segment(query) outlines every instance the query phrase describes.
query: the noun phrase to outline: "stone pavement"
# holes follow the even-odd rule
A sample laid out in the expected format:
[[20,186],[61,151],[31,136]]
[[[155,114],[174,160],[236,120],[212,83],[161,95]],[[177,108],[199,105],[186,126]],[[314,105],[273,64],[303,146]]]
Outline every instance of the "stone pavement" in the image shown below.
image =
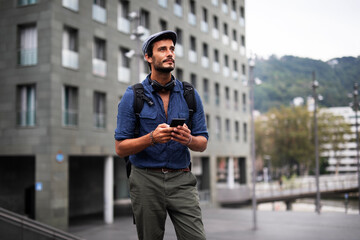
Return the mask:
[[[319,215],[315,213],[303,212],[287,212],[265,211],[257,211],[257,230],[253,230],[252,209],[230,209],[203,207],[203,219],[208,240],[286,240],[323,240],[360,240],[360,215],[347,215],[344,213],[323,213]],[[113,224],[107,225],[103,223],[101,219],[84,221],[70,227],[69,231],[74,234],[89,240],[137,240],[135,225],[132,224],[132,216],[126,217],[117,217]],[[176,240],[176,235],[169,217],[166,224],[165,236],[164,240]]]

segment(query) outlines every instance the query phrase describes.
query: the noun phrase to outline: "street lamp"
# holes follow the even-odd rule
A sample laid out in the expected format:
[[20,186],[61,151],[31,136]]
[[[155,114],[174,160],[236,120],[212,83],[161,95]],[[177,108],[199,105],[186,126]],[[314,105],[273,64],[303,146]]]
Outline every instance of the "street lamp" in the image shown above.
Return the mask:
[[256,177],[255,170],[256,172],[255,165],[255,143],[254,122],[254,118],[253,114],[254,106],[254,86],[255,82],[254,77],[254,71],[255,63],[254,59],[251,58],[249,62],[249,69],[250,67],[249,75],[250,105],[251,126],[251,150],[252,170],[252,199],[253,219],[253,229],[255,230],[257,229],[256,210],[257,203],[256,198]]
[[358,185],[359,201],[358,200],[359,207],[359,215],[360,213],[360,169],[359,150],[359,142],[358,123],[358,117],[357,112],[359,109],[359,105],[357,97],[358,97],[358,84],[356,83],[354,83],[353,90],[353,95],[352,93],[353,99],[353,103],[351,104],[353,109],[355,112],[355,116],[356,142],[356,150],[357,156],[356,154],[357,164],[358,181]]
[[317,105],[318,97],[316,91],[319,85],[315,78],[315,72],[313,72],[313,79],[312,86],[313,90],[314,106],[314,122],[315,142],[315,154],[316,174],[316,211],[319,215],[320,213],[320,198],[319,179],[319,161],[318,144],[318,140],[317,117]]

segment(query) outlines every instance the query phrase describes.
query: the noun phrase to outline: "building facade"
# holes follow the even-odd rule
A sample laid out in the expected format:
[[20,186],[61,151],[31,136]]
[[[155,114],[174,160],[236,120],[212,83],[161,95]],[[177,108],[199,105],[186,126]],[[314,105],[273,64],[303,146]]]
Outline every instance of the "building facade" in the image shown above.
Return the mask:
[[356,133],[356,120],[355,111],[350,107],[333,107],[329,108],[322,108],[321,111],[323,112],[330,113],[336,116],[342,116],[347,124],[349,124],[351,129],[351,134],[347,134],[343,137],[348,141],[340,146],[340,150],[335,152],[331,147],[331,145],[327,144],[324,146],[328,151],[323,152],[322,157],[328,158],[328,167],[326,168],[327,172],[332,174],[345,173],[357,173],[357,163],[358,165],[357,156]]
[[67,229],[71,218],[84,215],[104,212],[105,222],[112,222],[114,206],[128,199],[128,192],[124,161],[116,156],[114,149],[114,135],[118,102],[128,86],[144,79],[148,72],[148,66],[139,55],[142,42],[149,34],[166,29],[175,30],[179,36],[176,46],[176,68],[173,73],[179,80],[191,82],[202,97],[210,137],[207,150],[201,153],[192,152],[193,172],[197,177],[201,200],[217,204],[236,202],[248,197],[250,177],[250,117],[248,95],[248,88],[244,83],[248,75],[246,54],[245,17],[244,0],[151,0],[147,1],[105,0],[84,1],[76,0],[1,0],[0,51],[0,135],[0,206],[59,228]]

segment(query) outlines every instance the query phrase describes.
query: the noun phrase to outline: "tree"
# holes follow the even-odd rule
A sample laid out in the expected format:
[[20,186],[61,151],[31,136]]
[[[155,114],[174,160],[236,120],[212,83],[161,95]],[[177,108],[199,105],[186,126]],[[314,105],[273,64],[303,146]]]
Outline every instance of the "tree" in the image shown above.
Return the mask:
[[[293,174],[302,175],[308,174],[315,164],[314,130],[313,129],[313,113],[308,111],[305,107],[286,107],[282,106],[279,108],[274,108],[270,110],[260,118],[257,118],[255,124],[255,134],[256,152],[258,156],[262,157],[268,154],[271,158],[271,163],[272,167],[277,169],[277,175],[285,174],[289,176]],[[344,120],[331,114],[321,113],[318,118],[318,126],[319,146],[321,146],[319,150],[320,155],[329,149],[324,147],[327,142],[331,147],[340,148],[345,143],[344,134],[347,130],[347,125]]]

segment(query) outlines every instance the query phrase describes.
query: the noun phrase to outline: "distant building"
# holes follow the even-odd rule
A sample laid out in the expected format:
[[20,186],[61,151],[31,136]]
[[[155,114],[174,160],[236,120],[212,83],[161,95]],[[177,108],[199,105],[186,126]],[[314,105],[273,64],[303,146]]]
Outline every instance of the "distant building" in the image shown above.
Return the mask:
[[329,149],[323,153],[321,157],[327,157],[329,165],[326,170],[330,173],[357,173],[357,163],[356,140],[356,129],[355,124],[356,122],[355,117],[355,113],[352,108],[348,107],[332,107],[330,108],[322,108],[321,111],[331,113],[337,116],[343,116],[346,122],[351,126],[351,130],[352,134],[344,136],[348,142],[342,146],[340,151],[336,153],[332,150],[328,144],[325,144],[325,147]]
[[[244,0],[211,0],[206,1],[184,0],[169,1],[165,0],[98,0],[90,1],[68,0],[47,1],[43,0],[15,0],[1,2],[0,49],[0,162],[0,206],[59,228],[67,229],[70,218],[91,214],[105,212],[107,223],[112,221],[112,208],[129,197],[123,159],[117,157],[114,150],[114,135],[118,102],[128,86],[144,79],[148,72],[148,67],[139,55],[141,43],[149,34],[166,29],[174,29],[178,35],[176,47],[176,67],[174,74],[178,79],[191,82],[202,96],[210,137],[208,148],[204,153],[193,153],[193,171],[197,176],[201,200],[217,204],[240,201],[249,194],[250,168],[249,148],[250,136],[248,88],[241,83],[247,79],[248,70],[246,54],[245,11]],[[142,33],[139,41],[130,35],[138,24]],[[138,12],[139,19],[131,19],[129,13]]]

